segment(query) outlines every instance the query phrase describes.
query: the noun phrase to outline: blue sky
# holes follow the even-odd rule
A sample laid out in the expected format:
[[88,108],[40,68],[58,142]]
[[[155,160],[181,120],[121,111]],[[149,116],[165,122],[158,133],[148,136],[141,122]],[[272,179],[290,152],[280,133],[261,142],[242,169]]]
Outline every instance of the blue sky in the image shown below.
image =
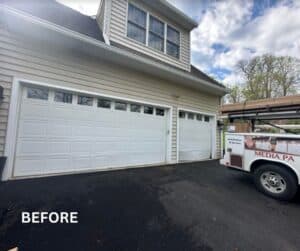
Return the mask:
[[[199,23],[198,27],[193,30],[191,35],[192,57],[192,63],[200,69],[222,82],[229,85],[233,85],[242,82],[242,78],[237,72],[235,67],[238,61],[243,60],[248,60],[255,56],[261,55],[265,53],[272,53],[276,55],[287,55],[296,57],[300,57],[300,0],[167,0],[172,4],[195,20]],[[91,0],[87,1],[75,0],[58,0],[89,15],[95,14],[100,0]]]
[[216,1],[202,0],[167,0],[171,3],[196,20],[200,24],[192,33],[192,63],[202,70],[211,75],[220,81],[230,85],[238,84],[242,82],[242,78],[237,72],[236,65],[239,60],[248,60],[255,56],[261,55],[265,53],[272,53],[276,55],[287,55],[296,57],[300,57],[300,0],[293,0],[220,0]]

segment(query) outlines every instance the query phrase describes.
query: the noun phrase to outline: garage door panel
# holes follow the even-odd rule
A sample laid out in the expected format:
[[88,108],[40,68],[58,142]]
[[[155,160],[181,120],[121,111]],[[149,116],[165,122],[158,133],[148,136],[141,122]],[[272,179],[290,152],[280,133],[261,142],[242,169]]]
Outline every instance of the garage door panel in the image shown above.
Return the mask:
[[211,122],[212,118],[210,116],[208,121],[204,121],[204,115],[201,115],[199,120],[197,117],[197,113],[195,113],[191,120],[186,114],[192,114],[189,112],[183,112],[182,115],[183,117],[179,118],[179,161],[194,161],[207,159],[211,158],[212,144],[212,127]]
[[17,147],[15,159],[14,176],[39,175],[54,173],[90,170],[99,170],[108,168],[161,163],[166,161],[167,133],[168,123],[167,116],[160,116],[144,114],[141,109],[141,113],[115,110],[113,105],[110,109],[96,107],[95,98],[92,106],[78,105],[75,93],[73,95],[73,104],[65,104],[54,101],[50,90],[48,100],[42,100],[30,99],[23,95],[19,120],[19,128],[17,140]]
[[14,175],[17,176],[23,176],[30,175],[41,174],[42,172],[42,167],[45,167],[45,160],[44,160],[40,158],[30,159],[32,158],[16,158],[15,162]]

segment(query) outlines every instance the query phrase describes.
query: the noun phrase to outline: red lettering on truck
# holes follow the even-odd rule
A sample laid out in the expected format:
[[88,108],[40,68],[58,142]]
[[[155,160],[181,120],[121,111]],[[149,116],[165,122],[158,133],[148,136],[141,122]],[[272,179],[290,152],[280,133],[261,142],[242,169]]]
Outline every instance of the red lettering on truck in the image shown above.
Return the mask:
[[294,157],[292,155],[286,154],[282,154],[274,152],[260,151],[255,151],[255,155],[258,156],[266,158],[276,159],[278,160],[282,160],[288,162],[293,161],[291,162],[295,162]]

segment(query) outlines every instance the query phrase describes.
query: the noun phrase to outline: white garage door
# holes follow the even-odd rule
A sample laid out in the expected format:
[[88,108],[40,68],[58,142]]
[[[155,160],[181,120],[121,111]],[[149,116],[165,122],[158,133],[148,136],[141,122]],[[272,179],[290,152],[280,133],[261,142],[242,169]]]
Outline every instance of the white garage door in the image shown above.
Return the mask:
[[179,161],[194,161],[207,159],[211,158],[212,148],[212,117],[200,114],[190,112],[180,111],[179,114]]
[[24,87],[20,109],[19,126],[14,166],[14,176],[24,176],[90,170],[96,170],[116,167],[140,165],[162,163],[166,161],[166,157],[168,118],[168,109],[152,106],[78,94],[38,87]]

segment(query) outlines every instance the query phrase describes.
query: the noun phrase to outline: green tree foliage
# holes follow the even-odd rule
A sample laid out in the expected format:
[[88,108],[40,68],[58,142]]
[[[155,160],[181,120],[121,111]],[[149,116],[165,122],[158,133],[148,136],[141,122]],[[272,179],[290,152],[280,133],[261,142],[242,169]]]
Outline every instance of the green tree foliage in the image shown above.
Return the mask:
[[240,61],[237,65],[237,70],[243,76],[244,81],[241,85],[233,87],[227,97],[227,100],[232,103],[240,102],[244,100],[252,100],[281,97],[296,94],[299,87],[300,79],[300,64],[298,59],[286,56],[277,57],[277,56],[266,54],[261,56],[255,57],[248,61]]

